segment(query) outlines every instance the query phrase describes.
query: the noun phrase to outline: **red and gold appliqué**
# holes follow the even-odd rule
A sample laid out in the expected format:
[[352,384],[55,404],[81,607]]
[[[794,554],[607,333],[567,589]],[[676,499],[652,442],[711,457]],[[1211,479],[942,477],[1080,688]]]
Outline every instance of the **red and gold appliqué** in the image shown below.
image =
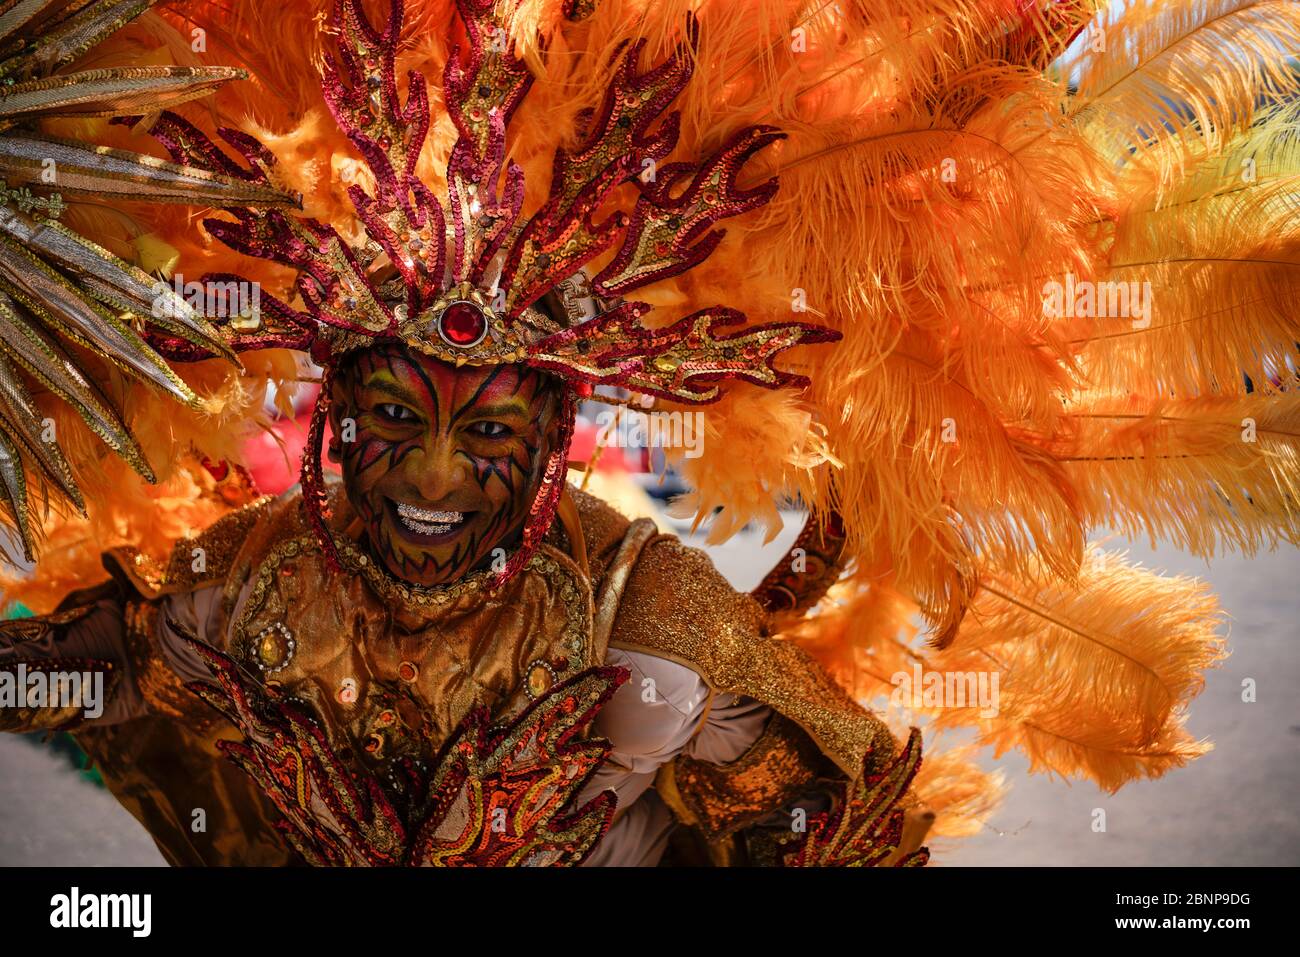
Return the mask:
[[190,641],[216,677],[216,684],[197,682],[189,687],[231,721],[244,740],[219,742],[221,750],[253,778],[282,815],[281,832],[309,864],[338,866],[570,866],[580,864],[595,847],[613,820],[616,804],[613,793],[604,793],[577,807],[574,800],[610,750],[605,741],[583,738],[597,713],[628,675],[622,668],[591,668],[549,689],[519,715],[496,727],[485,708],[474,709],[429,761],[403,758],[386,787],[373,775],[353,769],[331,748],[323,730],[301,710],[245,677],[232,659],[199,641]]

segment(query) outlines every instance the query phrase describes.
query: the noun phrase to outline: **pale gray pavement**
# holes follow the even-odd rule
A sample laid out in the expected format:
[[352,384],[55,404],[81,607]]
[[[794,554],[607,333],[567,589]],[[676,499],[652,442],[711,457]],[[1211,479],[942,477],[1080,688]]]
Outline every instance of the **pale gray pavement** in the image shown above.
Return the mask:
[[[984,765],[1005,768],[1013,786],[1005,804],[982,835],[936,850],[936,862],[948,865],[1300,865],[1300,822],[1296,797],[1300,789],[1300,553],[1292,547],[1248,561],[1232,555],[1210,566],[1173,550],[1132,545],[1130,557],[1149,566],[1209,578],[1231,618],[1230,659],[1209,678],[1204,693],[1193,704],[1189,726],[1194,734],[1212,739],[1217,747],[1207,756],[1157,782],[1140,782],[1109,796],[1091,786],[1024,774],[1024,762],[1015,753]],[[26,741],[0,735],[0,865],[159,865],[163,861],[142,828],[103,790],[89,786],[63,760]],[[754,534],[742,536],[714,551],[714,559],[738,588],[752,588],[798,532],[796,517],[777,540],[765,549]],[[1242,704],[1240,690],[1244,676],[1257,679],[1258,703]],[[1091,831],[1093,808],[1106,810],[1107,833]]]

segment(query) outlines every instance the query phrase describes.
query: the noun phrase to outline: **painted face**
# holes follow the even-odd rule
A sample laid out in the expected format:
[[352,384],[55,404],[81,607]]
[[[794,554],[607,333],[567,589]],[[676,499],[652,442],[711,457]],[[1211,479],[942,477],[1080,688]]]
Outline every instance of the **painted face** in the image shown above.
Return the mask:
[[366,350],[341,369],[335,381],[330,458],[342,464],[347,497],[364,525],[368,550],[394,575],[417,585],[449,583],[492,561],[494,549],[513,547],[540,484],[542,468],[558,432],[559,390],[538,371],[515,365],[457,367],[392,343]]

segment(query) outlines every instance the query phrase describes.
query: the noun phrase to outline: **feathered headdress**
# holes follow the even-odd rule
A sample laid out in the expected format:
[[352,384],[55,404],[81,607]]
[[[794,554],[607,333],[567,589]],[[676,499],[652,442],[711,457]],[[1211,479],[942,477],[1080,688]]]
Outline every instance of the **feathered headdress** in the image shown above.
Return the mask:
[[[700,163],[666,163],[644,182],[643,173],[665,159],[677,144],[678,116],[664,113],[690,78],[694,24],[687,20],[687,38],[664,63],[644,73],[637,68],[644,40],[618,52],[601,105],[581,120],[586,132],[577,147],[556,149],[549,193],[539,209],[524,217],[524,171],[506,160],[506,129],[533,77],[511,50],[502,11],[510,6],[489,0],[459,0],[468,41],[449,56],[442,85],[445,107],[459,133],[446,168],[446,196],[437,197],[416,171],[431,122],[426,80],[414,70],[407,77],[404,103],[394,66],[403,24],[403,3],[394,0],[382,34],[370,24],[358,0],[338,0],[333,19],[339,45],[325,63],[323,90],[330,112],[367,165],[375,189],[353,184],[347,191],[363,231],[350,242],[328,223],[263,206],[226,206],[236,220],[205,219],[207,232],[237,251],[295,268],[302,311],[265,292],[259,297],[268,320],[257,333],[228,337],[235,351],[281,346],[308,351],[326,370],[304,455],[303,482],[308,510],[327,553],[338,559],[324,519],[321,449],[329,400],[328,379],[346,354],[381,340],[399,340],[418,351],[458,365],[520,363],[555,373],[567,381],[559,446],[551,452],[519,548],[500,573],[503,580],[522,567],[550,525],[563,486],[577,397],[602,384],[679,402],[706,403],[719,398],[719,380],[740,378],[763,386],[806,385],[807,379],[774,368],[775,355],[795,345],[836,340],[838,333],[804,322],[784,322],[723,331],[744,321],[743,313],[721,306],[699,310],[664,328],[650,330],[639,321],[651,306],[622,300],[623,294],[688,270],[709,255],[723,235],[714,225],[766,203],[776,191],[775,179],[744,191],[735,184],[746,159],[782,135],[767,126],[745,127]],[[177,163],[274,189],[274,156],[247,134],[224,128],[218,134],[244,156],[250,168],[242,168],[181,117],[166,112],[151,128]],[[637,183],[640,193],[630,213],[609,208],[618,186]],[[159,345],[172,358],[201,358],[203,347],[179,341]],[[586,264],[612,249],[615,257],[591,278],[582,271]],[[558,293],[559,308],[537,309],[541,297]],[[243,281],[223,274],[208,281]]]

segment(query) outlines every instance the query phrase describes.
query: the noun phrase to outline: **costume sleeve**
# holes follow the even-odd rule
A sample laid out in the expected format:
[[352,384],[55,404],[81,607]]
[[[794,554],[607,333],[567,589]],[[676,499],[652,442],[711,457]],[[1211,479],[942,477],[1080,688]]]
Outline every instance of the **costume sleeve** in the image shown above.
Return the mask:
[[800,823],[831,806],[834,794],[848,782],[883,767],[892,759],[896,745],[883,721],[858,705],[795,643],[770,634],[765,612],[752,597],[735,592],[703,552],[661,535],[646,542],[622,594],[609,642],[611,663],[615,652],[634,653],[687,668],[699,677],[702,696],[713,696],[692,727],[699,730],[656,767],[654,791],[695,847],[689,857],[725,864],[747,859],[748,837],[761,831],[797,836]]
[[185,686],[192,681],[210,682],[213,676],[186,639],[188,635],[219,649],[225,648],[224,620],[221,608],[222,588],[218,585],[206,585],[170,593],[140,604],[131,622],[131,649],[141,694],[149,710],[197,726],[207,726],[217,719],[215,713]]
[[[698,675],[683,665],[647,654],[610,649],[606,663],[629,669],[630,677],[596,719],[593,732],[611,742],[612,751],[578,799],[581,804],[604,790],[613,790],[620,806],[613,825],[586,863],[590,866],[645,866],[655,864],[664,851],[675,815],[654,788],[664,768],[674,761],[688,759],[694,765],[723,768],[748,754],[774,719],[772,709],[751,698],[732,694],[714,695]],[[788,819],[790,811],[780,801],[758,808],[755,818],[766,817],[778,824]]]
[[0,622],[0,730],[15,732],[68,729],[79,726],[116,724],[145,713],[146,707],[136,685],[124,620],[124,597],[116,581],[73,593],[50,615]]
[[578,799],[584,802],[602,791],[613,790],[623,813],[652,785],[659,768],[674,758],[689,742],[707,711],[710,692],[695,673],[680,665],[645,654],[610,649],[605,664],[629,669],[630,677],[598,715],[592,733],[611,742],[612,750]]
[[642,550],[621,598],[609,642],[610,648],[648,653],[687,665],[718,693],[756,699],[799,726],[820,752],[852,778],[866,766],[875,771],[887,764],[898,747],[883,719],[859,706],[798,643],[771,633],[766,613],[753,597],[735,591],[702,550],[683,545],[677,538],[665,535],[650,540]]
[[180,629],[206,640],[219,618],[220,587],[212,586],[146,599],[134,594],[117,579],[69,595],[52,615],[0,622],[0,730],[17,732],[118,724],[154,711],[180,717],[206,718],[205,708],[185,687],[185,682],[211,679],[202,662],[181,637]]

